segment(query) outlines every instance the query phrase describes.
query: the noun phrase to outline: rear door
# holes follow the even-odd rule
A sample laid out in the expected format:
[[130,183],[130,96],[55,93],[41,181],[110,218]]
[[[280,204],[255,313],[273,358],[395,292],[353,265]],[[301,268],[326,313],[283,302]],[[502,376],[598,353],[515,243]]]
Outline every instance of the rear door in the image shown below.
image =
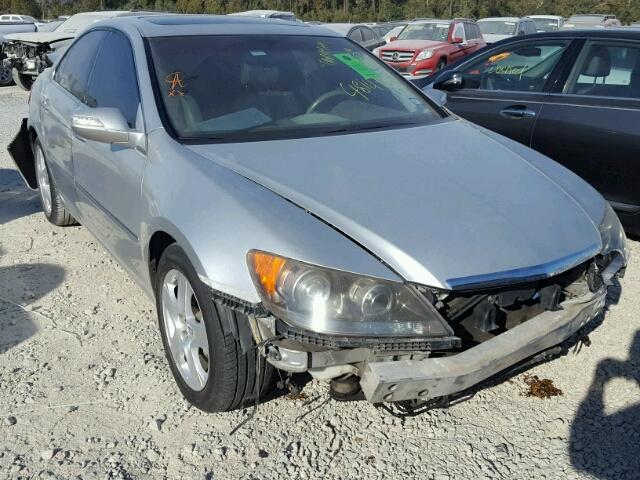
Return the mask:
[[[103,243],[112,253],[126,265],[131,266],[139,257],[137,242],[140,226],[139,209],[142,177],[147,154],[134,148],[88,140],[75,137],[73,141],[73,159],[77,195],[81,202],[83,222]],[[95,65],[89,79],[86,101],[88,107],[110,107],[119,109],[131,128],[138,131],[144,130],[134,55],[129,40],[123,33],[114,30],[109,32],[96,58]]]
[[[82,107],[86,92],[89,74],[100,46],[105,36],[105,31],[92,31],[79,38],[68,50],[54,71],[53,80],[46,83],[41,94],[41,116],[42,130],[40,139],[49,167],[52,172],[58,190],[69,209],[76,210],[73,178],[74,173],[72,159],[72,142],[71,117],[78,109]],[[78,211],[73,211],[75,217]]]
[[458,67],[465,81],[465,89],[447,93],[447,107],[457,114],[473,122],[511,138],[526,145],[530,144],[534,124],[544,101],[548,94],[548,89],[557,66],[568,54],[571,41],[564,39],[543,39],[534,41],[526,40],[515,41],[499,48],[495,48]]
[[640,42],[603,40],[594,39],[586,42],[573,68],[566,76],[566,81],[560,82],[546,101],[534,130],[532,145],[535,149],[553,158],[586,179],[621,211],[640,214]]

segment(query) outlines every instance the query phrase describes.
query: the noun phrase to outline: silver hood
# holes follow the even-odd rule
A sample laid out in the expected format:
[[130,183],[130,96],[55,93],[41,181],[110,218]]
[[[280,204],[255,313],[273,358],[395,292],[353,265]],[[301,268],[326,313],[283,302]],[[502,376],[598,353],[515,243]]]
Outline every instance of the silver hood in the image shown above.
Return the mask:
[[[445,289],[494,285],[555,275],[597,254],[602,247],[598,226],[605,202],[582,180],[562,168],[559,182],[551,179],[548,172],[558,172],[558,165],[526,148],[520,152],[465,121],[444,121],[434,125],[366,133],[290,140],[188,146],[194,151],[258,183],[314,214],[367,249],[408,281]],[[523,152],[531,153],[532,161],[524,157]]]
[[8,41],[18,41],[26,43],[34,44],[53,43],[74,38],[78,33],[62,32],[54,31],[52,32],[34,32],[20,33],[5,35],[5,39]]

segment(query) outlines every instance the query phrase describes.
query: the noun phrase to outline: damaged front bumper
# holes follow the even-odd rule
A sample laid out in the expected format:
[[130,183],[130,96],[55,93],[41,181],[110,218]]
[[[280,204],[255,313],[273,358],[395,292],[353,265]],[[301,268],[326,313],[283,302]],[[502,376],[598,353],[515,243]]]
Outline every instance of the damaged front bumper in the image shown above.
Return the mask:
[[606,288],[602,287],[599,291],[577,298],[565,301],[562,305],[562,309],[557,311],[546,311],[514,328],[461,353],[447,357],[429,358],[418,361],[408,360],[367,363],[361,373],[361,387],[367,400],[373,403],[419,399],[425,400],[461,392],[535,354],[563,342],[601,312],[605,304]]
[[[271,318],[273,324],[268,330],[278,332],[282,338],[269,343],[266,353],[268,361],[279,369],[291,372],[308,372],[317,379],[330,380],[347,376],[357,376],[364,398],[373,403],[413,400],[425,401],[462,392],[479,383],[565,341],[601,312],[605,305],[607,290],[617,276],[622,276],[626,259],[621,255],[617,255],[597,273],[599,281],[595,284],[589,277],[590,269],[567,287],[567,297],[552,308],[545,309],[522,322],[460,352],[452,345],[435,343],[424,350],[409,344],[391,343],[370,344],[361,342],[358,346],[338,345],[334,339],[332,343],[321,342],[309,332],[307,336],[293,335],[289,329],[283,330],[278,320]],[[586,270],[586,265],[578,270]],[[260,335],[264,339],[269,335]]]

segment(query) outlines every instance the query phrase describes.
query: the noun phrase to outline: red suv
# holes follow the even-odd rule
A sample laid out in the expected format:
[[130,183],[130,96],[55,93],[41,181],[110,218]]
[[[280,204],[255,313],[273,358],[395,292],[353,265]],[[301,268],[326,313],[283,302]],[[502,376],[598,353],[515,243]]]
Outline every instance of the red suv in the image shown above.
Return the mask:
[[410,23],[388,44],[374,51],[382,60],[405,76],[416,78],[427,76],[443,68],[448,64],[458,60],[482,48],[486,45],[476,21],[464,19],[436,20],[418,21]]

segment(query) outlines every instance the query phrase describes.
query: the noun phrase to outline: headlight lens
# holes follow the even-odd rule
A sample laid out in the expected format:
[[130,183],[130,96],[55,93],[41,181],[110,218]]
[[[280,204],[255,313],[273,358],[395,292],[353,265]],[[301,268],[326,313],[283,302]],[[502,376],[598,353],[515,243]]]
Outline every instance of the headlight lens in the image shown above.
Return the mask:
[[354,274],[316,266],[259,251],[249,251],[248,264],[253,281],[264,304],[274,315],[295,326],[320,333],[365,336],[415,336],[434,337],[453,336],[453,331],[431,304],[412,288],[401,283],[359,276]]
[[628,251],[626,245],[626,236],[623,228],[617,215],[608,202],[605,202],[606,204],[604,217],[599,227],[603,247],[601,253],[605,255],[616,251],[622,254],[625,260],[625,264],[628,257]]
[[429,49],[425,49],[420,52],[416,58],[416,61],[427,59],[431,58],[433,56],[434,52],[433,50]]

